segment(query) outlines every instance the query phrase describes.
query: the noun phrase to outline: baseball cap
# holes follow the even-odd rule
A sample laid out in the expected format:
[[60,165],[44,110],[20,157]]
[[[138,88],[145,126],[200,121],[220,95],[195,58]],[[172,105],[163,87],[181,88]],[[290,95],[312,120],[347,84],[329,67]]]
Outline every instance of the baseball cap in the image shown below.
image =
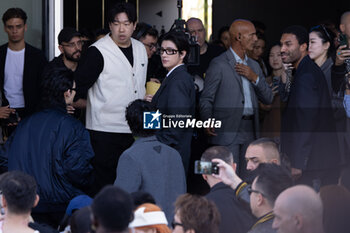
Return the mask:
[[65,27],[67,28],[63,28],[60,32],[58,36],[58,44],[62,44],[62,42],[64,42],[68,43],[72,38],[77,36],[80,37],[81,35],[80,33],[73,28],[69,27]]

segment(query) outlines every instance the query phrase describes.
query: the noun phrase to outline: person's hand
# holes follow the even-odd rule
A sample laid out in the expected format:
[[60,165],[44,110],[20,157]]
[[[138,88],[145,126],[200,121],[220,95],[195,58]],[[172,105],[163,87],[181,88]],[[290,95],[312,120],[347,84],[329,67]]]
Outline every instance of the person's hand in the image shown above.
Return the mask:
[[81,109],[85,109],[86,108],[87,100],[85,99],[78,99],[77,101],[72,103],[72,106],[75,108]]
[[231,166],[222,160],[220,159],[213,159],[212,162],[214,162],[218,163],[219,170],[219,174],[212,174],[212,176],[218,179],[219,179],[225,184],[229,186],[233,189],[236,189],[237,187],[242,181],[235,172],[232,166]]
[[67,105],[66,108],[68,114],[74,114],[75,110],[75,108],[71,105]]
[[144,100],[149,101],[147,102],[151,102],[153,98],[153,95],[149,94],[148,94],[144,96]]
[[152,82],[159,83],[160,85],[160,81],[158,79],[154,78],[150,78],[151,83]]
[[215,129],[213,128],[205,128],[205,133],[209,136],[217,136],[216,132],[215,134]]
[[278,86],[274,86],[272,89],[273,96],[275,96],[278,92],[278,90],[279,86],[277,85]]
[[302,170],[300,169],[295,168],[291,168],[291,173],[292,177],[294,180],[298,180],[301,176],[302,174]]
[[258,76],[249,66],[242,64],[238,63],[235,65],[235,69],[238,74],[245,77],[252,82],[256,82],[258,78]]
[[292,64],[293,63],[281,63],[283,64],[284,72],[282,72],[281,79],[283,81],[281,82],[285,84],[287,81],[287,72],[292,72],[292,71],[294,68]]
[[341,45],[343,46],[339,46],[336,52],[336,56],[335,65],[338,66],[342,65],[343,64],[345,59],[350,59],[350,49],[345,49],[346,47],[346,45]]
[[9,105],[1,107],[0,108],[0,119],[5,119],[9,118],[10,114],[14,114],[16,111],[16,110],[9,107]]

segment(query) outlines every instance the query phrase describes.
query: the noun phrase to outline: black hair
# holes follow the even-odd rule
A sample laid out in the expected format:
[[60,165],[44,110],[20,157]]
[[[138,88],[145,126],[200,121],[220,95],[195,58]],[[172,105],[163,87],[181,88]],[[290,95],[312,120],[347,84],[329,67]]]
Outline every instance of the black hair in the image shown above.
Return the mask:
[[215,158],[221,159],[222,160],[227,163],[232,163],[233,161],[233,156],[232,154],[227,147],[223,146],[213,146],[209,148],[202,154],[201,159],[203,161],[210,161]]
[[265,31],[266,29],[266,25],[262,22],[258,20],[253,20],[251,21],[256,29],[259,29]]
[[309,35],[307,31],[303,26],[297,25],[293,25],[288,27],[283,30],[282,34],[291,34],[295,35],[298,41],[299,45],[306,43],[307,47],[308,45],[309,39]]
[[149,129],[144,129],[143,126],[143,113],[146,112],[151,112],[156,111],[156,110],[155,106],[151,103],[145,100],[137,99],[129,104],[126,109],[126,119],[131,131],[133,135],[133,136],[142,137],[146,137],[151,136],[155,134],[155,130]]
[[332,30],[328,29],[325,25],[321,24],[320,25],[310,28],[310,33],[313,32],[315,32],[321,39],[323,44],[327,42],[331,43],[327,51],[327,58],[331,57],[334,54],[335,50],[334,40],[336,36]]
[[274,203],[280,193],[293,185],[291,174],[285,168],[275,164],[271,163],[262,163],[255,169],[256,179],[256,186],[272,207],[274,206]]
[[273,139],[265,137],[261,137],[263,138],[260,138],[251,142],[249,145],[249,146],[258,145],[264,148],[266,148],[271,149],[271,150],[276,152],[276,154],[272,156],[275,157],[277,156],[280,161],[280,157],[279,146]]
[[130,194],[119,188],[111,185],[107,185],[96,195],[93,201],[91,206],[93,215],[95,220],[107,230],[112,231],[116,231],[120,232],[125,231],[128,227],[129,223],[133,220],[133,212],[134,206]]
[[8,20],[14,18],[21,18],[24,22],[24,24],[26,24],[27,16],[25,12],[20,8],[9,8],[3,15],[2,19],[4,24],[5,25]]
[[137,191],[132,193],[131,192],[131,196],[133,200],[134,206],[135,208],[143,204],[148,203],[156,204],[156,202],[154,198],[150,193],[142,191]]
[[218,40],[220,40],[223,33],[227,31],[228,33],[229,31],[229,26],[224,26],[220,28],[218,32]]
[[94,37],[96,41],[96,38],[102,35],[107,35],[110,31],[109,29],[103,28],[99,28],[101,29],[97,29],[94,33]]
[[146,23],[140,22],[141,23],[137,23],[136,28],[132,36],[135,39],[140,40],[142,38],[146,37],[148,35],[153,37],[158,38],[158,31],[150,25]]
[[27,174],[20,171],[11,171],[3,174],[0,178],[0,189],[6,201],[8,206],[9,212],[16,214],[29,214],[35,202],[37,191],[37,187],[35,179],[31,176]]
[[190,48],[188,40],[184,32],[180,31],[176,31],[172,30],[164,35],[162,38],[162,42],[166,40],[173,42],[179,51],[179,53],[182,53],[182,51],[186,51],[186,55],[183,60],[183,61],[186,65],[188,57],[189,56]]
[[41,107],[44,108],[57,107],[61,107],[66,108],[66,105],[64,95],[65,92],[73,87],[73,72],[64,68],[49,68],[45,73],[41,85]]
[[90,218],[91,210],[89,206],[88,206],[74,212],[70,219],[70,224],[71,232],[74,233],[82,233],[91,232],[91,220]]
[[134,23],[137,21],[137,17],[136,12],[134,5],[128,2],[120,2],[116,4],[110,9],[110,10],[108,14],[108,23],[110,23],[114,22],[116,15],[120,13],[125,13],[127,16],[129,21],[133,23]]

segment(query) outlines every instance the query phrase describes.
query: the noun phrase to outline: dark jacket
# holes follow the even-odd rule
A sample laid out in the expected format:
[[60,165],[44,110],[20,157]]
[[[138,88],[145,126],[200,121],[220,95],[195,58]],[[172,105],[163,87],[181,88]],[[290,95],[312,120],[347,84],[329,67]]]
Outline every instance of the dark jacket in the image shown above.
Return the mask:
[[247,212],[245,208],[238,200],[233,189],[223,183],[218,183],[212,187],[210,191],[206,196],[206,198],[214,202],[218,208],[221,218],[219,229],[219,233],[233,233],[231,232],[240,233],[246,233],[250,228],[253,224],[255,220],[253,216],[248,212]]
[[[23,116],[27,116],[31,114],[36,111],[38,105],[40,100],[40,89],[42,72],[47,63],[47,61],[42,51],[26,43],[25,46],[25,52],[23,78],[23,91],[25,103],[25,107],[24,111]],[[4,95],[4,72],[7,52],[8,44],[3,44],[5,45],[0,46],[0,85],[3,98],[2,106],[8,105],[8,101]]]
[[295,73],[293,82],[291,87],[287,105],[282,118],[281,147],[282,152],[286,153],[290,159],[292,167],[304,170],[320,170],[336,168],[340,162],[335,124],[329,91],[325,77],[321,69],[311,60],[309,56],[305,56],[301,61]]
[[276,230],[273,229],[272,226],[274,218],[274,215],[270,212],[259,218],[252,228],[248,233],[276,233]]
[[38,184],[38,192],[40,199],[38,206],[32,212],[55,212],[64,211],[69,201],[74,197],[85,193],[81,190],[91,184],[92,180],[92,168],[90,161],[94,154],[90,142],[90,138],[88,132],[80,122],[69,115],[62,109],[46,109],[30,116],[20,122],[15,131],[8,140],[0,152],[0,165],[8,167],[8,170],[20,170],[33,176]]
[[[162,117],[167,123],[169,118],[165,118],[165,115],[172,115],[176,116],[178,114],[194,116],[195,110],[195,90],[193,78],[187,71],[185,65],[181,65],[172,71],[172,72],[163,82],[157,92],[153,97],[152,101],[160,111],[163,114]],[[181,155],[185,170],[187,172],[189,164],[191,149],[192,129],[185,129],[177,127],[175,128],[164,128],[157,131],[156,135],[159,141],[176,149]],[[186,121],[187,117],[180,117],[176,119],[172,118],[173,121],[182,120]]]

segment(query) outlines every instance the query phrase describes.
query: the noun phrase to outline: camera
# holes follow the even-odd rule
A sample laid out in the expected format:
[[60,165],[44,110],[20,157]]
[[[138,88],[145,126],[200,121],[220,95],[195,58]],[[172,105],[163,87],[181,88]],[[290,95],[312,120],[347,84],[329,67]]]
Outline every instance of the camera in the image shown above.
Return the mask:
[[189,32],[185,29],[185,24],[186,24],[185,20],[181,19],[182,1],[183,0],[178,0],[177,3],[178,13],[179,17],[174,22],[169,31],[179,31],[184,32],[189,44],[190,50],[188,57],[187,65],[199,65],[200,61],[200,49],[195,36],[191,36]]
[[219,174],[219,170],[218,163],[213,162],[205,161],[196,160],[195,163],[194,173],[197,174],[206,174],[210,175],[213,174]]

